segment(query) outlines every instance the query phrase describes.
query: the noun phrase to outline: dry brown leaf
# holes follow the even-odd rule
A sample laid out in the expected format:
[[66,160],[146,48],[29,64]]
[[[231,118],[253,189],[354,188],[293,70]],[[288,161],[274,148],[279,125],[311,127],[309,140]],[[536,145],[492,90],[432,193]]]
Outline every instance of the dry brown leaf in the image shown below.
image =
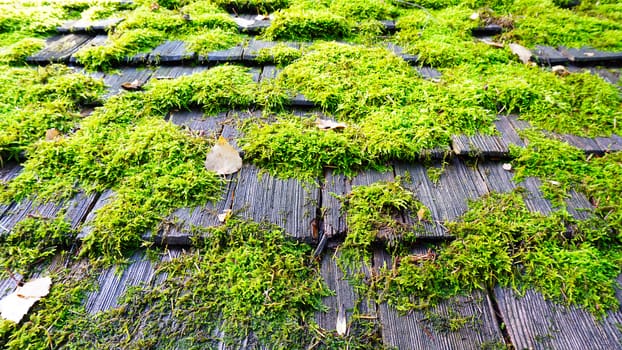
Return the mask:
[[23,317],[36,302],[48,294],[52,282],[50,277],[46,277],[42,278],[38,278],[26,283],[22,286],[17,287],[15,291],[0,300],[0,314],[3,318],[14,322],[19,323]]
[[492,41],[492,40],[485,38],[480,38],[479,41],[490,46],[498,48],[503,48],[504,46],[504,44]]
[[343,304],[339,304],[338,311],[338,313],[336,323],[336,330],[338,334],[342,336],[346,334],[347,330],[347,319],[346,312],[345,308]]
[[206,169],[215,172],[219,175],[223,175],[232,174],[238,171],[242,166],[242,160],[237,150],[230,145],[224,137],[220,136],[216,143],[206,157],[205,164]]
[[316,126],[320,129],[325,130],[332,130],[343,129],[347,127],[346,123],[332,121],[332,120],[317,119],[315,122]]
[[529,62],[532,56],[532,52],[527,48],[518,44],[514,43],[510,43],[512,44],[509,44],[510,49],[514,54],[518,56],[521,61],[525,64],[529,64]]
[[137,91],[142,89],[142,87],[143,83],[136,79],[137,80],[135,80],[131,82],[125,82],[120,86],[124,89],[130,91]]
[[425,207],[421,207],[417,212],[417,217],[420,222],[425,220],[426,218],[427,211]]
[[223,223],[227,221],[231,216],[232,214],[232,210],[230,209],[224,209],[222,213],[217,215],[219,222]]
[[46,130],[45,138],[47,141],[51,141],[55,139],[61,135],[60,131],[55,128],[51,128],[51,129]]
[[560,76],[566,76],[570,74],[570,73],[566,68],[565,66],[561,65],[558,65],[551,67],[552,72]]

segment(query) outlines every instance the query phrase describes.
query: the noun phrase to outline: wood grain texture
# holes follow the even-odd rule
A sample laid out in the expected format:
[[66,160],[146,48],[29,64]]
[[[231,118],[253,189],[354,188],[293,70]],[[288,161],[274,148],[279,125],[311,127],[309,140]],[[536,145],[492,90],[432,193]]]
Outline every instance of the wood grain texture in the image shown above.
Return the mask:
[[189,62],[194,62],[196,55],[195,53],[188,50],[185,42],[177,40],[175,41],[167,41],[157,47],[150,52],[146,63],[154,65],[172,65],[181,64]]
[[[333,291],[335,295],[323,298],[323,303],[327,308],[327,312],[315,312],[315,319],[319,326],[326,330],[335,331],[338,314],[339,305],[342,305],[346,311],[346,319],[348,323],[352,323],[352,313],[356,308],[361,316],[362,315],[370,319],[377,318],[376,305],[373,300],[367,300],[359,295],[350,284],[340,267],[337,264],[336,260],[339,256],[339,252],[332,250],[327,250],[323,255],[320,266],[320,273],[328,288]],[[364,267],[364,273],[369,275],[370,271],[367,267]]]
[[268,174],[261,174],[257,167],[247,164],[241,169],[237,186],[235,190],[233,205],[233,211],[244,217],[258,222],[265,221],[275,224],[285,229],[286,233],[294,239],[311,242],[319,237],[313,237],[312,221],[316,220],[316,210],[319,199],[319,187],[315,184],[305,184],[293,179],[284,180],[276,178]]
[[[382,327],[382,336],[385,346],[393,346],[399,349],[481,349],[494,344],[500,345],[504,343],[503,337],[496,319],[489,296],[483,292],[475,292],[470,295],[455,297],[440,303],[426,312],[415,310],[405,315],[401,315],[392,307],[385,302],[378,306],[378,312]],[[434,326],[431,319],[448,320],[455,317],[465,318],[466,324],[456,331],[446,331]],[[374,253],[374,268],[379,268],[383,266],[392,266],[392,259],[386,251],[378,249]],[[414,248],[413,253],[420,254],[426,252],[426,247]]]
[[[586,311],[575,307],[567,307],[551,301],[545,300],[540,293],[530,290],[526,291],[524,297],[509,289],[497,287],[494,291],[501,315],[515,349],[622,349],[622,332],[619,326],[622,322],[622,311],[609,311],[604,319],[598,320]],[[622,301],[622,293],[618,289],[617,294],[618,301]],[[622,282],[622,278],[618,276],[618,283]]]
[[56,36],[46,40],[46,45],[42,50],[26,59],[27,63],[34,64],[65,63],[69,62],[69,57],[76,52],[86,43],[92,39],[93,36],[81,34],[70,34],[66,35]]

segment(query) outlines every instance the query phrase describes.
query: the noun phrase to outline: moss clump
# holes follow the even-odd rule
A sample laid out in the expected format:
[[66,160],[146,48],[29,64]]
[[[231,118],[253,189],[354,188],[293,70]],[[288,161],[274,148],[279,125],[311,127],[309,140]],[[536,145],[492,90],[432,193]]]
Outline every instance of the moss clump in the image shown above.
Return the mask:
[[[590,16],[590,10],[584,11],[580,9],[573,10],[567,9],[561,9],[548,1],[535,2],[531,0],[515,1],[512,11],[516,19],[514,29],[501,37],[505,40],[515,40],[528,47],[539,45],[578,47],[589,46],[608,51],[622,51],[622,41],[611,38],[619,38],[622,31],[622,24],[618,21],[600,15]],[[586,8],[599,8],[601,5],[593,6],[587,5]],[[612,8],[613,13],[617,13],[616,8]]]
[[[24,164],[24,169],[15,179],[4,185],[0,200],[9,201],[36,195],[42,200],[70,196],[80,188],[88,192],[112,189],[115,193],[113,199],[100,210],[95,220],[90,223],[90,232],[84,239],[82,254],[93,257],[103,255],[109,262],[120,258],[141,244],[143,235],[150,230],[154,233],[161,219],[177,208],[213,200],[219,197],[221,180],[216,174],[206,171],[203,164],[210,143],[162,119],[173,108],[185,108],[191,104],[204,105],[207,110],[229,109],[249,105],[254,85],[249,74],[239,67],[223,66],[192,76],[171,80],[154,82],[144,93],[127,93],[112,97],[103,106],[81,121],[81,128],[73,134],[47,142],[36,143],[28,149],[28,159]],[[168,100],[173,95],[180,100]]]
[[620,119],[622,111],[619,92],[615,87],[602,79],[587,72],[572,74],[562,78],[551,72],[546,72],[534,67],[529,67],[519,64],[510,65],[492,65],[480,70],[467,66],[445,71],[444,77],[455,87],[462,86],[463,89],[471,89],[472,98],[478,99],[481,106],[490,110],[496,110],[500,113],[518,113],[520,117],[540,128],[560,133],[568,133],[587,137],[604,136],[622,132],[616,121]]
[[25,38],[7,47],[0,50],[0,64],[16,65],[20,65],[25,64],[26,58],[34,54],[43,48],[45,44],[44,40],[35,38]]
[[354,187],[351,193],[340,199],[346,216],[346,222],[348,231],[344,242],[340,248],[341,252],[340,261],[342,265],[352,267],[370,259],[372,244],[380,240],[385,241],[388,247],[395,248],[414,239],[413,234],[418,228],[406,224],[403,217],[409,213],[417,213],[420,209],[426,217],[430,212],[425,206],[416,200],[413,194],[401,186],[399,177],[393,182],[379,182],[371,185]]
[[546,196],[559,206],[564,206],[563,200],[568,194],[570,190],[575,190],[586,194],[594,206],[594,212],[597,218],[591,224],[591,228],[584,233],[588,237],[593,236],[597,237],[606,236],[622,238],[622,234],[619,228],[622,227],[622,198],[618,195],[622,190],[622,186],[618,180],[622,174],[619,166],[622,156],[620,152],[611,153],[601,157],[590,158],[581,151],[564,142],[551,139],[538,132],[528,131],[524,134],[529,141],[528,147],[524,149],[513,148],[512,152],[516,158],[514,162],[517,178],[521,179],[527,176],[535,176],[541,178],[544,184],[543,190]]
[[302,53],[300,49],[294,48],[283,43],[280,43],[273,47],[265,48],[260,50],[257,57],[257,61],[263,63],[273,63],[281,67],[290,64],[301,57]]
[[287,8],[290,4],[292,0],[212,0],[213,3],[228,11],[239,13],[269,13],[281,9]]
[[1,248],[0,252],[1,268],[24,275],[31,271],[35,264],[39,264],[50,259],[61,249],[70,245],[75,236],[75,232],[62,216],[55,219],[30,217],[21,221],[8,233],[3,233],[0,237]]
[[277,12],[272,23],[265,32],[265,37],[271,40],[283,40],[300,41],[304,42],[319,39],[323,39],[328,40],[341,38],[349,36],[352,28],[349,22],[343,17],[335,14],[327,10],[307,10],[294,8]]
[[103,82],[80,74],[74,73],[71,69],[57,65],[33,69],[4,67],[4,73],[0,78],[0,157],[16,158],[30,146],[40,140],[45,139],[46,131],[50,129],[56,129],[61,135],[70,132],[77,124],[80,118],[79,112],[81,107],[97,103],[104,89]]
[[414,10],[398,19],[397,25],[400,30],[396,35],[396,42],[403,46],[408,52],[418,56],[418,62],[438,67],[449,67],[467,63],[479,66],[484,64],[507,63],[510,58],[509,52],[504,49],[493,48],[488,45],[474,41],[471,35],[471,30],[482,23],[469,19],[474,10],[459,6],[436,11],[432,13],[426,10]]
[[174,80],[156,80],[149,83],[146,87],[146,98],[151,108],[160,113],[165,113],[173,109],[187,109],[191,106],[202,106],[207,113],[215,113],[225,109],[245,108],[251,105],[255,100],[257,85],[245,68],[237,66],[229,66],[225,65],[213,68],[209,70],[188,76],[184,76]]
[[166,40],[185,40],[188,44],[188,49],[201,54],[233,46],[241,41],[241,37],[237,32],[237,25],[229,16],[210,2],[199,1],[183,7],[178,10],[171,10],[164,7],[152,8],[150,4],[142,4],[135,9],[124,13],[125,20],[116,28],[106,44],[102,46],[86,47],[78,51],[75,56],[77,60],[91,70],[100,69],[106,70],[139,53],[148,51],[161,44]]
[[[204,243],[199,243],[195,250],[162,264],[156,273],[165,279],[161,284],[136,288],[126,294],[117,308],[97,315],[95,320],[78,334],[83,334],[72,346],[77,347],[88,344],[97,348],[136,347],[167,348],[175,346],[192,347],[214,347],[220,341],[230,345],[239,344],[248,336],[256,337],[261,344],[291,348],[302,348],[317,341],[324,342],[312,328],[318,328],[312,321],[312,312],[322,310],[321,298],[330,294],[322,282],[316,264],[311,261],[311,247],[284,238],[284,233],[278,228],[231,218],[225,226],[207,230]],[[118,329],[126,329],[127,333],[119,332]]]
[[435,260],[419,260],[402,257],[396,271],[387,271],[384,279],[386,295],[390,303],[403,311],[433,304],[440,299],[478,289],[486,289],[498,285],[522,291],[528,288],[534,288],[545,296],[565,304],[579,305],[598,315],[618,305],[615,295],[615,279],[620,272],[619,264],[622,252],[614,245],[603,245],[608,239],[602,241],[588,240],[582,235],[568,235],[568,228],[580,224],[563,211],[557,212],[548,217],[528,211],[521,194],[517,191],[507,194],[491,194],[472,204],[460,221],[448,224],[449,232],[457,238],[439,250]]

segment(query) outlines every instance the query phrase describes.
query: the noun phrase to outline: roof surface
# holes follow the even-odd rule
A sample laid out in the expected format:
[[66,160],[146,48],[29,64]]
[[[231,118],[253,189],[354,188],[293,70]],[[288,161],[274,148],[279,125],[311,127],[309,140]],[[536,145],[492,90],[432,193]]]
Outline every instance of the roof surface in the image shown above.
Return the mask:
[[[33,218],[48,223],[60,216],[77,234],[19,272],[29,279],[42,275],[54,275],[52,291],[68,281],[95,285],[79,301],[80,308],[62,312],[78,314],[71,322],[47,324],[49,334],[64,334],[56,339],[38,339],[52,347],[80,347],[85,341],[95,347],[128,348],[186,348],[208,346],[216,348],[269,348],[295,345],[269,342],[265,333],[287,333],[287,329],[259,329],[264,323],[244,328],[245,334],[232,340],[224,335],[225,321],[206,335],[199,332],[187,334],[181,313],[210,307],[200,296],[188,309],[171,299],[169,309],[159,310],[161,300],[149,299],[147,291],[165,289],[175,271],[161,270],[169,261],[207,251],[201,241],[211,242],[203,228],[224,227],[218,215],[230,210],[237,219],[275,224],[288,239],[312,246],[303,259],[318,269],[320,279],[332,293],[321,298],[322,308],[299,307],[312,312],[313,321],[299,318],[294,322],[312,336],[296,344],[302,348],[360,346],[411,349],[607,349],[622,348],[622,312],[612,309],[598,316],[579,306],[556,302],[533,289],[473,281],[481,287],[445,298],[428,307],[399,311],[384,294],[389,293],[389,281],[386,287],[361,288],[340,259],[344,242],[350,234],[348,212],[353,189],[378,183],[398,183],[430,212],[426,218],[408,206],[393,213],[394,222],[413,229],[413,237],[398,251],[376,226],[366,260],[357,266],[369,285],[377,275],[398,269],[408,255],[416,260],[439,253],[456,238],[452,223],[462,221],[472,202],[494,193],[512,193],[518,189],[528,211],[549,216],[561,210],[545,192],[552,178],[532,176],[517,179],[516,148],[525,150],[532,141],[525,131],[534,125],[520,115],[500,110],[493,123],[494,131],[454,133],[446,144],[418,151],[415,159],[388,158],[381,167],[352,167],[352,177],[331,164],[323,164],[322,172],[305,179],[277,174],[243,152],[244,166],[218,184],[216,200],[206,199],[156,217],[159,222],[140,232],[140,239],[115,260],[101,263],[92,254],[80,255],[91,236],[101,234],[96,218],[109,209],[116,197],[129,195],[113,185],[89,191],[78,187],[75,195],[66,200],[38,201],[36,193],[0,204],[0,235],[10,236],[23,221]],[[260,54],[281,42],[304,53],[314,42],[270,39],[262,35],[276,18],[260,16],[234,1],[222,1],[243,40],[227,48],[204,52],[192,51],[182,37],[162,41],[150,49],[114,60],[112,70],[88,70],[80,60],[80,49],[109,45],[116,26],[123,26],[123,16],[96,20],[74,19],[58,26],[45,40],[45,47],[25,59],[28,68],[58,63],[90,77],[102,80],[106,88],[100,105],[80,106],[85,115],[97,115],[116,96],[134,94],[122,86],[135,82],[149,90],[152,85],[234,64],[246,67],[254,83],[267,85],[278,79],[287,67],[268,60]],[[199,104],[167,110],[162,119],[211,144],[221,135],[235,147],[243,151],[245,122],[276,122],[275,114],[257,102],[242,106],[226,102],[221,110],[213,113]],[[562,64],[572,75],[585,70],[619,89],[622,52],[555,46],[531,45],[532,59],[543,72]],[[452,67],[430,65],[423,54],[392,40],[406,14],[381,19],[381,31],[370,46],[387,48],[386,54],[403,58],[425,81],[441,84]],[[580,150],[588,161],[622,151],[622,138],[617,132],[591,137],[545,129],[546,138],[560,140]],[[284,111],[303,120],[340,119],[338,109],[332,110],[314,96],[306,97],[298,90],[287,96]],[[0,340],[6,348],[21,348],[15,335],[36,334],[36,315],[61,312],[40,301],[18,326],[0,326]],[[561,198],[566,211],[578,221],[598,216],[594,196],[575,185]],[[32,166],[30,148],[27,152],[0,162],[0,184],[9,192],[9,185]],[[483,22],[467,34],[497,40],[511,29]],[[114,310],[119,318],[144,317],[145,322],[111,335],[104,332],[129,324],[114,318],[88,318]],[[78,333],[76,318],[101,323],[101,344],[92,329],[81,341]],[[6,274],[0,281],[0,297],[13,291],[16,282]],[[210,279],[197,269],[185,275],[187,287],[195,279]],[[347,334],[338,336],[336,328],[345,316]],[[176,297],[199,292],[190,287],[178,290]],[[149,332],[169,340],[149,343]],[[266,289],[260,305],[273,304]],[[153,4],[138,2],[135,6],[156,11]],[[147,320],[158,313],[157,331]],[[78,132],[76,128],[63,132],[67,140]],[[612,118],[621,116],[619,98]],[[3,240],[1,249],[8,251],[13,243]],[[339,37],[354,46],[370,45]],[[619,222],[612,222],[610,230],[619,233]],[[131,313],[136,304],[146,308],[137,314]],[[615,298],[622,303],[622,295],[616,284]],[[346,119],[347,129],[357,123]],[[227,315],[226,308],[212,312]],[[156,182],[144,181],[145,188]],[[342,342],[330,343],[331,336]],[[132,226],[129,220],[118,225]],[[128,215],[143,216],[140,211]],[[57,293],[47,298],[61,298]]]

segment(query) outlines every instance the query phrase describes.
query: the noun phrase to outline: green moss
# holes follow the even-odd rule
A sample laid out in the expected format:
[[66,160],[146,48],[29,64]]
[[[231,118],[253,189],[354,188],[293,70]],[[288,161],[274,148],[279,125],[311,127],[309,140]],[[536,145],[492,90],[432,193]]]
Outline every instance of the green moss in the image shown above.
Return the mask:
[[400,30],[396,35],[396,42],[405,47],[408,52],[418,56],[418,62],[436,67],[449,67],[467,63],[478,66],[486,64],[505,63],[509,61],[510,57],[508,50],[495,48],[485,44],[474,41],[471,35],[471,30],[482,23],[469,19],[474,10],[464,7],[451,7],[431,13],[425,10],[415,10],[399,18],[397,25]]
[[534,288],[546,297],[565,304],[579,305],[598,315],[603,315],[605,310],[617,307],[618,303],[615,294],[615,279],[620,272],[620,251],[614,246],[601,247],[599,241],[589,241],[580,235],[573,237],[567,235],[567,228],[578,224],[566,213],[560,210],[547,217],[527,210],[520,193],[515,191],[507,194],[491,194],[471,204],[468,210],[459,221],[448,225],[450,232],[456,239],[439,250],[435,260],[421,260],[402,258],[397,271],[386,271],[384,282],[389,302],[397,308],[404,311],[433,304],[440,299],[478,289],[490,288],[496,285],[513,288],[519,292],[529,288]]
[[103,91],[104,87],[102,82],[81,74],[74,73],[71,69],[57,65],[34,69],[5,67],[4,73],[0,78],[0,157],[14,158],[34,143],[45,138],[46,131],[53,128],[57,129],[61,134],[70,132],[75,127],[80,118],[79,111],[81,107],[99,102],[99,98]]
[[550,139],[540,133],[528,130],[524,135],[529,139],[529,146],[525,149],[512,148],[516,158],[514,162],[517,178],[521,179],[527,176],[535,176],[541,178],[545,184],[550,184],[543,188],[546,196],[559,206],[563,206],[562,199],[573,189],[586,194],[595,207],[594,211],[597,216],[596,221],[586,225],[584,234],[588,237],[598,237],[607,236],[611,238],[622,237],[619,228],[622,223],[622,204],[619,194],[622,189],[622,185],[616,180],[622,174],[619,165],[622,155],[618,152],[595,158],[588,157],[581,151],[564,142]]
[[[98,213],[95,220],[89,224],[90,232],[84,239],[81,253],[93,257],[104,256],[108,262],[121,258],[143,242],[143,235],[149,231],[156,233],[158,225],[164,217],[177,208],[217,199],[220,193],[222,181],[216,174],[206,171],[203,164],[210,142],[163,120],[164,116],[173,109],[199,105],[209,112],[245,107],[253,102],[255,85],[245,68],[232,66],[221,66],[207,71],[173,80],[154,81],[147,86],[144,93],[125,93],[109,98],[106,103],[80,122],[80,129],[61,138],[35,143],[28,147],[28,159],[24,164],[24,170],[13,180],[4,185],[0,200],[5,201],[18,200],[34,195],[43,200],[69,197],[79,189],[90,191],[114,190],[114,197]],[[56,83],[51,77],[39,92],[47,98],[55,98],[54,93],[62,93],[64,97],[76,93],[75,100],[91,96],[82,90],[60,89],[67,84]],[[80,79],[69,79],[78,86]]]
[[298,59],[302,56],[301,50],[291,47],[284,43],[280,43],[275,46],[269,48],[265,48],[260,50],[257,57],[257,61],[263,63],[273,63],[280,67],[285,66],[293,62]]
[[8,233],[3,233],[0,237],[1,246],[0,253],[1,267],[14,273],[18,273],[24,275],[33,269],[35,264],[39,264],[50,259],[60,250],[69,246],[75,237],[75,232],[67,221],[60,215],[57,219],[29,217],[21,221]]
[[[226,225],[199,233],[206,238],[195,250],[162,264],[155,273],[165,279],[161,284],[134,288],[120,300],[119,307],[98,315],[93,323],[78,333],[83,336],[70,346],[77,349],[87,344],[98,348],[135,347],[169,348],[174,346],[195,347],[211,347],[221,341],[230,345],[238,344],[252,333],[260,343],[291,348],[302,348],[316,340],[320,343],[326,342],[310,329],[317,328],[312,319],[314,311],[323,310],[321,299],[331,293],[322,283],[316,263],[311,261],[311,247],[285,239],[282,230],[271,226],[230,218]],[[328,340],[336,336],[326,333]]]
[[399,13],[398,9],[389,1],[359,0],[338,0],[336,1],[331,1],[329,7],[330,11],[345,17],[349,19],[362,20],[374,19],[379,20],[385,20],[395,18]]
[[0,64],[18,65],[25,64],[26,58],[34,54],[43,48],[45,43],[44,40],[35,38],[25,38],[7,47],[0,50]]
[[362,261],[367,261],[371,258],[372,244],[378,241],[384,241],[391,248],[395,248],[414,239],[414,232],[421,228],[417,223],[413,228],[402,221],[401,216],[422,210],[426,218],[429,214],[429,209],[415,199],[414,194],[403,188],[400,183],[401,179],[397,178],[394,182],[379,182],[371,185],[354,187],[350,193],[344,197],[340,198],[346,218],[348,230],[346,237],[340,248],[341,253],[339,260],[342,266],[355,267]]
[[291,0],[212,0],[213,3],[229,11],[237,13],[269,13],[281,9],[287,8],[290,4]]
[[271,24],[264,33],[265,37],[271,40],[310,41],[317,39],[323,39],[328,40],[346,37],[350,35],[352,27],[350,23],[343,17],[335,14],[327,10],[317,10],[289,9],[280,11],[275,13],[275,17]]
[[[503,39],[517,41],[528,47],[539,45],[578,47],[589,46],[608,51],[620,51],[622,47],[622,41],[610,38],[620,38],[619,34],[622,30],[622,24],[614,19],[610,19],[605,16],[592,16],[579,10],[561,9],[547,1],[536,2],[530,1],[517,1],[512,9],[516,19],[514,29],[503,35]],[[618,13],[615,8],[610,8],[612,13]]]

